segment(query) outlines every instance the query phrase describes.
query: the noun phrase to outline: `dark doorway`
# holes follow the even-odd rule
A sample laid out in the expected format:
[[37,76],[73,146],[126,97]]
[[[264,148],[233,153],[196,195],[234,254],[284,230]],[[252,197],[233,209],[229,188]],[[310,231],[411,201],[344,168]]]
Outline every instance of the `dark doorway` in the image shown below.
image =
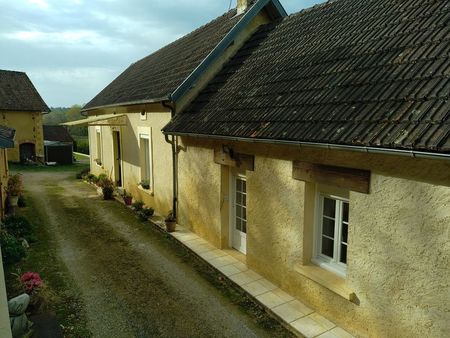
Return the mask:
[[21,143],[19,148],[20,154],[20,162],[25,163],[31,161],[35,162],[36,157],[35,144],[31,143],[23,143],[22,145]]
[[113,134],[114,157],[114,169],[115,181],[117,186],[120,187],[122,186],[122,170],[121,163],[122,161],[121,156],[122,158],[121,149],[121,141],[120,132],[118,131],[114,131]]

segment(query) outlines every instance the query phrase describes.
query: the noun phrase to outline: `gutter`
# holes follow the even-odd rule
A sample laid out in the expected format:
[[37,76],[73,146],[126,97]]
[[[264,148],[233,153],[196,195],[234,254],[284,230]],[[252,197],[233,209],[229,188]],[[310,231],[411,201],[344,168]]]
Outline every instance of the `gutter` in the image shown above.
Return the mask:
[[382,148],[363,146],[344,145],[327,143],[320,143],[297,141],[278,140],[237,137],[218,135],[210,135],[190,133],[166,132],[162,131],[165,135],[184,136],[191,137],[213,139],[252,143],[274,144],[316,148],[331,150],[343,150],[359,152],[371,154],[375,154],[394,155],[407,157],[429,159],[450,160],[450,153],[437,153],[398,149]]
[[111,104],[86,108],[85,110],[84,106],[81,110],[81,114],[84,116],[88,116],[83,114],[84,113],[93,110],[100,109],[104,109],[118,107],[133,105],[148,104],[167,101],[168,99],[170,102],[170,95],[166,96],[168,97],[154,98],[156,99],[141,100],[125,102]]

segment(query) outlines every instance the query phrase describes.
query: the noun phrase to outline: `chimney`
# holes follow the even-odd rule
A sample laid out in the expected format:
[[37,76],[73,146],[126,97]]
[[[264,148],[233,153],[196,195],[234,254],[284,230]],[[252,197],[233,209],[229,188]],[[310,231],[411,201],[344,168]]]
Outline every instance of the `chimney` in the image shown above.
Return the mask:
[[243,13],[252,5],[254,1],[252,0],[237,0],[237,15],[239,15]]

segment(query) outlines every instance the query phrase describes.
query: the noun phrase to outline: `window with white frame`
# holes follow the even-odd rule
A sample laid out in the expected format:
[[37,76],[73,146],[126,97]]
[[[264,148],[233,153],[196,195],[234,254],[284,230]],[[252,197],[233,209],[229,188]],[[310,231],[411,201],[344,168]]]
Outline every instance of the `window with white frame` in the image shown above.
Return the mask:
[[141,164],[141,186],[145,189],[150,189],[152,181],[152,163],[151,142],[150,133],[140,133],[140,142]]
[[348,199],[328,194],[322,192],[318,192],[318,204],[316,220],[315,239],[315,253],[313,262],[328,270],[336,273],[343,277],[346,277],[348,238],[349,216],[349,203]]
[[101,165],[102,163],[102,143],[101,134],[101,130],[102,129],[98,128],[96,130],[96,161],[98,165]]

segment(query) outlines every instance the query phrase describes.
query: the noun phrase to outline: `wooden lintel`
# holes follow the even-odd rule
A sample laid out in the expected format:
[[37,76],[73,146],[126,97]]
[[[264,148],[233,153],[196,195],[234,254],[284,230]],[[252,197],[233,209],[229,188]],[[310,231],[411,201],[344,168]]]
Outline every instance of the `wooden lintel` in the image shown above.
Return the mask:
[[331,166],[300,161],[293,161],[293,178],[296,179],[308,182],[320,183],[335,186],[349,190],[368,194],[370,190],[370,171],[365,170],[342,167]]
[[214,149],[214,162],[218,164],[234,167],[244,170],[250,171],[254,171],[254,156],[245,154],[238,153],[234,153],[231,149],[226,152],[222,149]]

